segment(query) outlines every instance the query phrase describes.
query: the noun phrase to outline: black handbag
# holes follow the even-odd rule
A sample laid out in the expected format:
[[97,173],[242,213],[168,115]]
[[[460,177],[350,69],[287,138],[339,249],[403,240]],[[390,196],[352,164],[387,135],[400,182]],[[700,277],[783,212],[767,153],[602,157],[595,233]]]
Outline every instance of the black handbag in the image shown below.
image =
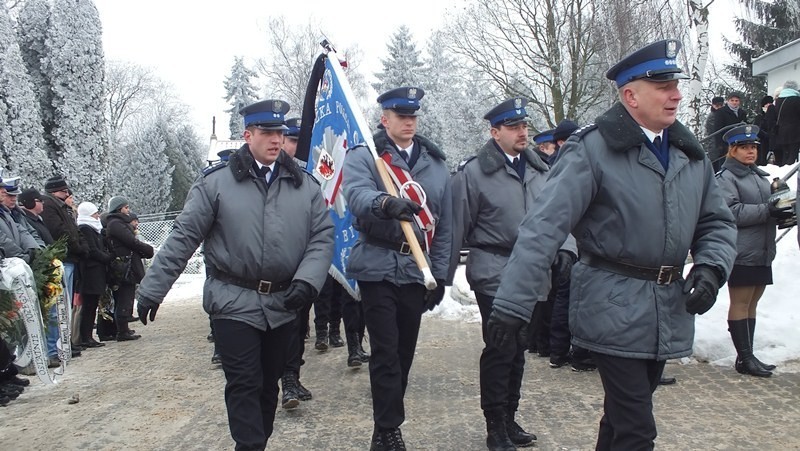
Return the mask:
[[116,257],[109,263],[107,274],[108,282],[112,285],[118,286],[122,283],[130,283],[132,278],[131,269],[131,255],[128,256]]

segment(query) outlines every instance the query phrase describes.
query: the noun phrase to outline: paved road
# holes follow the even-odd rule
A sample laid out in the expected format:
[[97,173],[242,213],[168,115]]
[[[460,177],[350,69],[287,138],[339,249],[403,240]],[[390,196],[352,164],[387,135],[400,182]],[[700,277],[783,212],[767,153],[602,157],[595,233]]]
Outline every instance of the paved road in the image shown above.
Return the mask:
[[[0,449],[82,449],[117,450],[232,449],[223,402],[223,372],[210,364],[211,345],[205,339],[209,326],[197,299],[164,304],[154,325],[135,326],[144,337],[136,342],[112,343],[105,347],[88,351],[69,365],[67,376],[57,387],[46,387],[36,382],[16,401],[0,411]],[[800,449],[800,374],[780,374],[765,380],[738,375],[733,369],[706,365],[669,363],[666,371],[680,380],[676,386],[658,388],[655,399],[659,449],[679,450]],[[484,450],[485,429],[479,403],[477,363],[481,344],[479,324],[448,321],[427,315],[423,320],[417,355],[412,369],[406,407],[408,418],[402,429],[409,450]],[[277,411],[276,431],[269,443],[271,450],[367,450],[372,429],[368,371],[347,369],[345,347],[322,353],[308,351],[301,379],[315,397],[293,411]],[[538,435],[539,450],[592,450],[602,407],[602,390],[597,373],[572,373],[568,368],[550,369],[545,359],[528,354],[519,422]],[[74,395],[80,396],[77,404],[66,403]]]

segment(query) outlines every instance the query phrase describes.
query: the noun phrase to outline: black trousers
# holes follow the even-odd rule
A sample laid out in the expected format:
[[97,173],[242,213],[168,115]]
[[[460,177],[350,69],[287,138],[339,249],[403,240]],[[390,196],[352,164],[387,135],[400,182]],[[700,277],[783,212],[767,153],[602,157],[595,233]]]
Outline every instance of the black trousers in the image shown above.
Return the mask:
[[117,334],[125,334],[129,329],[128,324],[128,320],[132,317],[133,307],[136,289],[136,284],[122,283],[117,290],[113,292],[115,303],[114,319],[117,331]]
[[550,352],[551,319],[554,305],[554,294],[551,290],[551,294],[548,297],[547,301],[539,302],[535,304],[529,328],[528,344],[531,348],[534,344],[536,350],[541,353],[546,354]]
[[309,304],[299,311],[294,322],[290,323],[291,335],[287,343],[287,358],[285,368],[285,372],[293,372],[299,374],[301,366],[305,363],[303,359],[305,344],[305,338],[308,328],[310,308]]
[[359,281],[364,307],[366,326],[369,333],[371,353],[369,365],[371,390],[373,403],[373,416],[376,427],[380,429],[398,428],[405,420],[404,403],[403,399],[408,382],[408,376],[413,360],[424,304],[423,297],[426,289],[420,284],[408,284],[400,286],[385,281],[377,282]]
[[328,331],[330,325],[331,330],[338,331],[342,316],[343,293],[346,295],[341,285],[330,274],[326,279],[317,299],[314,303],[314,308],[315,316],[314,321],[316,330]]
[[273,431],[273,426],[278,399],[278,383],[284,368],[288,343],[293,327],[289,324],[265,331],[257,329],[243,322],[232,320],[220,319],[214,321],[215,340],[221,354],[222,367],[226,377],[225,396],[230,432],[236,444],[235,450],[263,450]]
[[570,285],[569,281],[554,287],[555,295],[553,302],[551,319],[550,324],[550,353],[561,356],[569,354],[571,335],[569,328],[569,307]]
[[97,313],[100,296],[99,294],[81,294],[82,306],[83,306],[80,321],[79,337],[81,342],[89,341],[92,337],[92,332]]
[[520,390],[524,372],[524,345],[519,343],[513,353],[502,352],[496,348],[488,345],[486,337],[486,326],[488,318],[492,311],[493,297],[485,294],[476,292],[476,298],[481,315],[482,333],[485,346],[481,354],[479,365],[480,375],[480,384],[481,408],[485,411],[499,409],[515,412],[519,406]]
[[366,327],[364,315],[363,301],[357,301],[344,290],[343,294],[342,317],[344,325],[345,335],[352,335],[356,334],[363,338]]
[[600,422],[596,450],[600,451],[611,450],[624,450],[628,451],[652,450],[657,433],[653,410],[652,396],[659,383],[666,361],[623,358],[594,352],[590,352],[598,369],[605,392],[604,407],[604,414]]

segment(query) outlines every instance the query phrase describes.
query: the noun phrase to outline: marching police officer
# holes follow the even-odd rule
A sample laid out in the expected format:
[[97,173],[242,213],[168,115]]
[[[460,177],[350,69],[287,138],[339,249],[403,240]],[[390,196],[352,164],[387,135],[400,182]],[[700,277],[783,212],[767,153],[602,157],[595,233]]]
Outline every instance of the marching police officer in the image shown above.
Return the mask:
[[[385,128],[374,135],[375,151],[389,166],[397,178],[403,182],[412,180],[421,186],[427,200],[423,205],[407,198],[389,196],[378,172],[375,159],[369,149],[362,147],[351,150],[345,160],[343,185],[346,198],[354,217],[354,227],[361,233],[350,255],[347,270],[348,276],[357,280],[360,288],[371,349],[369,365],[373,405],[374,430],[371,450],[392,450],[405,449],[399,427],[405,418],[403,400],[416,345],[422,312],[427,308],[432,309],[443,297],[451,250],[451,195],[448,170],[443,152],[427,139],[416,134],[417,115],[424,92],[421,88],[403,87],[384,92],[377,99],[382,108],[381,123]],[[436,290],[426,291],[422,274],[409,251],[409,245],[401,229],[400,221],[411,221],[421,247],[426,250],[431,271],[438,283]]]
[[[517,238],[518,227],[526,212],[532,208],[549,175],[548,165],[528,146],[527,99],[513,98],[500,103],[483,117],[489,121],[491,137],[467,162],[461,165],[453,183],[454,214],[453,255],[457,256],[462,241],[470,248],[465,275],[475,293],[482,319],[482,328],[486,342],[486,323],[492,308],[493,299],[500,282],[500,276]],[[523,344],[515,346],[508,350],[492,346],[487,342],[480,357],[480,383],[481,405],[486,421],[487,433],[486,443],[490,450],[514,450],[516,446],[528,446],[536,439],[535,435],[525,432],[514,419],[518,407],[525,360]],[[567,250],[570,266],[574,259],[575,241],[571,240],[571,251]],[[452,276],[457,262],[452,262],[450,270]]]
[[218,346],[226,379],[225,395],[230,431],[238,450],[264,449],[271,434],[278,398],[278,381],[283,371],[292,325],[297,311],[313,300],[325,279],[333,253],[333,227],[318,184],[281,149],[287,103],[279,100],[265,100],[243,107],[245,145],[229,156],[229,160],[207,168],[190,189],[183,211],[176,219],[172,233],[156,256],[140,287],[138,309],[141,322],[153,321],[159,305],[197,247],[203,242],[209,272],[204,289],[204,308],[214,321],[215,342]]
[[[569,232],[577,238],[580,258],[572,270],[570,311],[572,342],[591,351],[603,383],[605,398],[596,449],[653,449],[656,430],[651,401],[667,359],[691,355],[694,332],[694,314],[702,314],[713,306],[719,289],[730,272],[735,255],[736,228],[700,142],[675,118],[681,98],[678,81],[687,77],[677,65],[678,40],[662,40],[638,50],[612,67],[605,75],[618,86],[619,101],[590,125],[578,130],[568,139],[537,202],[522,222],[516,243],[501,280],[487,326],[490,342],[501,348],[511,347],[537,301],[544,300],[549,290],[549,268],[554,255]],[[687,253],[691,252],[694,264],[686,279],[681,278]]]

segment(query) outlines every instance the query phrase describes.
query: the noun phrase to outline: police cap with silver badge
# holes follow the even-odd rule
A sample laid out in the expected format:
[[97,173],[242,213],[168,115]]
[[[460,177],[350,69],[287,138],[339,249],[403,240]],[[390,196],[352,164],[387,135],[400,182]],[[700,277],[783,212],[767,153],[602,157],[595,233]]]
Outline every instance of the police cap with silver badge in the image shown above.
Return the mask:
[[385,92],[378,97],[377,100],[383,110],[389,109],[402,116],[418,116],[420,107],[420,101],[425,94],[423,88],[413,87],[401,87]]
[[625,57],[606,72],[606,78],[615,81],[618,89],[630,82],[637,80],[645,80],[653,82],[663,82],[690,78],[677,65],[677,55],[682,46],[678,40],[668,39],[650,44]]
[[492,127],[497,127],[503,125],[512,126],[526,121],[528,115],[525,108],[529,100],[520,97],[516,97],[505,101],[496,106],[486,113],[483,118],[489,121]]
[[758,138],[758,134],[760,130],[758,126],[746,124],[746,125],[736,126],[727,131],[723,136],[724,141],[730,145],[741,144],[761,144]]
[[541,132],[533,137],[534,143],[539,144],[543,144],[549,142],[554,142],[553,134],[554,130],[550,129]]
[[243,117],[244,123],[244,127],[254,126],[263,130],[286,130],[284,119],[285,114],[289,111],[290,106],[286,101],[271,99],[256,102],[242,108],[238,111]]
[[284,136],[293,137],[298,137],[299,135],[301,124],[301,118],[297,117],[293,117],[286,120],[285,125],[287,126],[287,130],[284,130]]
[[9,178],[4,177],[0,182],[0,186],[5,190],[7,194],[12,195],[17,195],[21,194],[20,181],[21,181],[20,177],[7,177]]

